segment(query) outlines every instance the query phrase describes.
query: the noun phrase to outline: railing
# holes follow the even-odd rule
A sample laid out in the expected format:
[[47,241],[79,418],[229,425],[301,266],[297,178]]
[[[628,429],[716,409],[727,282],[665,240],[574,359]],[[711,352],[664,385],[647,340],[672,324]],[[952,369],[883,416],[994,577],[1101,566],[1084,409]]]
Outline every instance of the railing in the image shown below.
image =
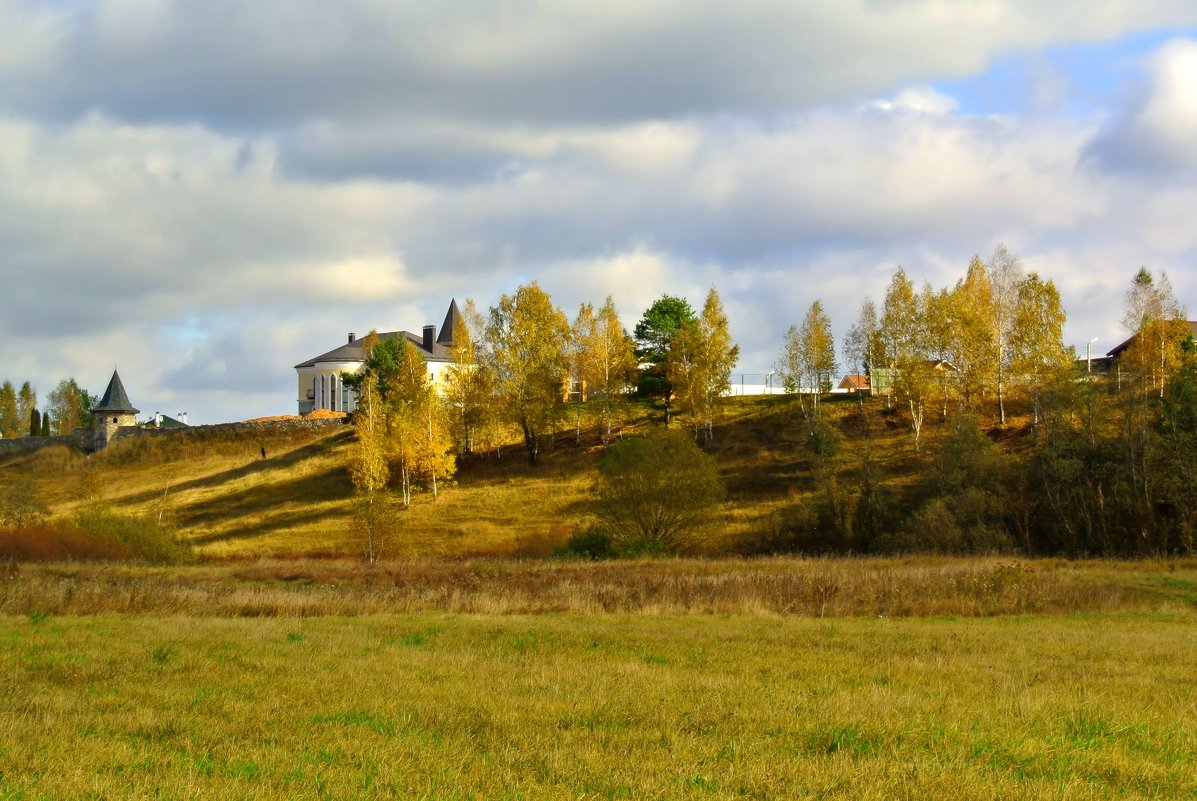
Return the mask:
[[774,372],[766,373],[733,373],[731,377],[731,385],[726,395],[731,396],[766,395],[773,394],[785,394],[786,391],[779,376]]

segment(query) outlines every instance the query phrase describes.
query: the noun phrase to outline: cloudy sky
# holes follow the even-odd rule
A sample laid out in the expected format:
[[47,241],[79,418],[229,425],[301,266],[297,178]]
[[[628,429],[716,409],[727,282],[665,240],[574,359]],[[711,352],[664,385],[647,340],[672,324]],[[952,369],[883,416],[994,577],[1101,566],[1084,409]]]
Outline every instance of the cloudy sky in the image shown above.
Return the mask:
[[537,280],[567,312],[611,293],[629,326],[663,292],[700,302],[713,284],[725,300],[746,373],[770,370],[784,329],[821,297],[841,335],[867,295],[879,300],[896,266],[939,287],[956,281],[975,252],[987,256],[1000,241],[1060,288],[1069,316],[1068,341],[1103,351],[1120,341],[1123,296],[1138,265],[1167,272],[1182,302],[1197,310],[1197,4],[1189,0],[960,0],[796,0],[725,3],[613,0],[571,3],[346,0],[96,0],[0,0],[0,377],[32,381],[42,396],[68,374],[98,394],[116,365],[142,413],[188,411],[196,423],[295,411],[294,364],[342,343],[346,333],[438,325],[452,296],[488,306],[523,282]]

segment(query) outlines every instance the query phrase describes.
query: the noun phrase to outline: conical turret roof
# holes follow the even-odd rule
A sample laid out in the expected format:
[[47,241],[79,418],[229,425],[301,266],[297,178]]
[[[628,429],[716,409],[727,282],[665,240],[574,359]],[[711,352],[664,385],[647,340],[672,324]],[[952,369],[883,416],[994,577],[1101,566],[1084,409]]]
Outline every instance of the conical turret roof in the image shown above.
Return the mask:
[[456,329],[460,324],[461,316],[454,298],[452,301],[442,324],[440,333],[436,341],[439,345],[452,346],[455,342]]
[[122,382],[117,371],[114,368],[114,372],[106,390],[98,406],[91,408],[91,412],[119,412],[136,414],[140,411],[132,406]]

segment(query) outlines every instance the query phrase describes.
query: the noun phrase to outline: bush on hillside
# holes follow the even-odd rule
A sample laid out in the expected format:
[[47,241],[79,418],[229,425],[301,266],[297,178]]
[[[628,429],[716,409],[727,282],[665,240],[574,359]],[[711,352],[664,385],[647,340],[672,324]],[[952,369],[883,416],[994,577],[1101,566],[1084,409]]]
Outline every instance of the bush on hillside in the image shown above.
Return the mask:
[[572,557],[591,560],[608,559],[617,556],[610,536],[603,531],[593,527],[588,527],[574,531],[560,550],[557,555],[565,557]]
[[17,527],[0,530],[0,561],[33,562],[76,560],[85,561],[121,561],[134,558],[134,553],[128,548],[112,538],[80,529],[69,523],[53,522],[33,526]]
[[42,524],[49,516],[49,509],[42,500],[36,486],[30,481],[18,478],[8,481],[7,485],[0,492],[0,527],[11,528],[35,526]]
[[154,564],[175,564],[190,561],[192,557],[191,547],[180,538],[173,528],[163,523],[154,515],[133,515],[117,513],[99,503],[78,513],[73,522],[78,529],[101,540],[112,543],[128,551],[133,558]]
[[644,436],[625,439],[612,446],[599,465],[600,476],[595,492],[595,529],[608,537],[615,551],[627,556],[670,554],[692,549],[700,543],[703,530],[712,522],[713,515],[726,494],[713,457],[703,452],[686,432],[674,429],[652,429]]

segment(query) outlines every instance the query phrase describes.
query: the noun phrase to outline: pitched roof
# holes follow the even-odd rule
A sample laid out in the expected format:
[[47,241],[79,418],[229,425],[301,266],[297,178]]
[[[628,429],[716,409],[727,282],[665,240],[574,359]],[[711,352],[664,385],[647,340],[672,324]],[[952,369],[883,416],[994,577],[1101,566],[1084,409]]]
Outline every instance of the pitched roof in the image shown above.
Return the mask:
[[[407,331],[377,333],[378,340],[382,341],[397,336],[404,336],[408,343],[418,349],[427,361],[438,362],[447,362],[451,360],[454,332],[460,324],[462,319],[455,300],[452,300],[442,325],[442,329],[430,351],[424,348],[423,333],[417,334]],[[357,338],[330,351],[295,365],[295,369],[315,366],[319,363],[338,362],[365,362],[364,338]]]
[[[1116,346],[1107,353],[1107,356],[1114,357],[1120,356],[1131,344],[1138,337],[1137,332]],[[1197,321],[1186,321],[1193,337],[1197,339]]]
[[91,408],[91,412],[120,412],[138,414],[139,410],[133,407],[129,400],[125,389],[117,371],[114,368],[114,373],[98,406]]
[[869,375],[861,374],[846,374],[838,386],[839,389],[860,390],[869,389],[870,385]]
[[[295,365],[296,369],[314,366],[319,363],[332,362],[365,362],[364,346],[365,338],[357,338],[353,342],[344,344],[333,350]],[[383,341],[398,336],[404,337],[408,344],[418,349],[427,361],[441,362],[451,361],[450,347],[434,342],[431,352],[423,348],[423,335],[405,331],[377,333],[378,340]]]

